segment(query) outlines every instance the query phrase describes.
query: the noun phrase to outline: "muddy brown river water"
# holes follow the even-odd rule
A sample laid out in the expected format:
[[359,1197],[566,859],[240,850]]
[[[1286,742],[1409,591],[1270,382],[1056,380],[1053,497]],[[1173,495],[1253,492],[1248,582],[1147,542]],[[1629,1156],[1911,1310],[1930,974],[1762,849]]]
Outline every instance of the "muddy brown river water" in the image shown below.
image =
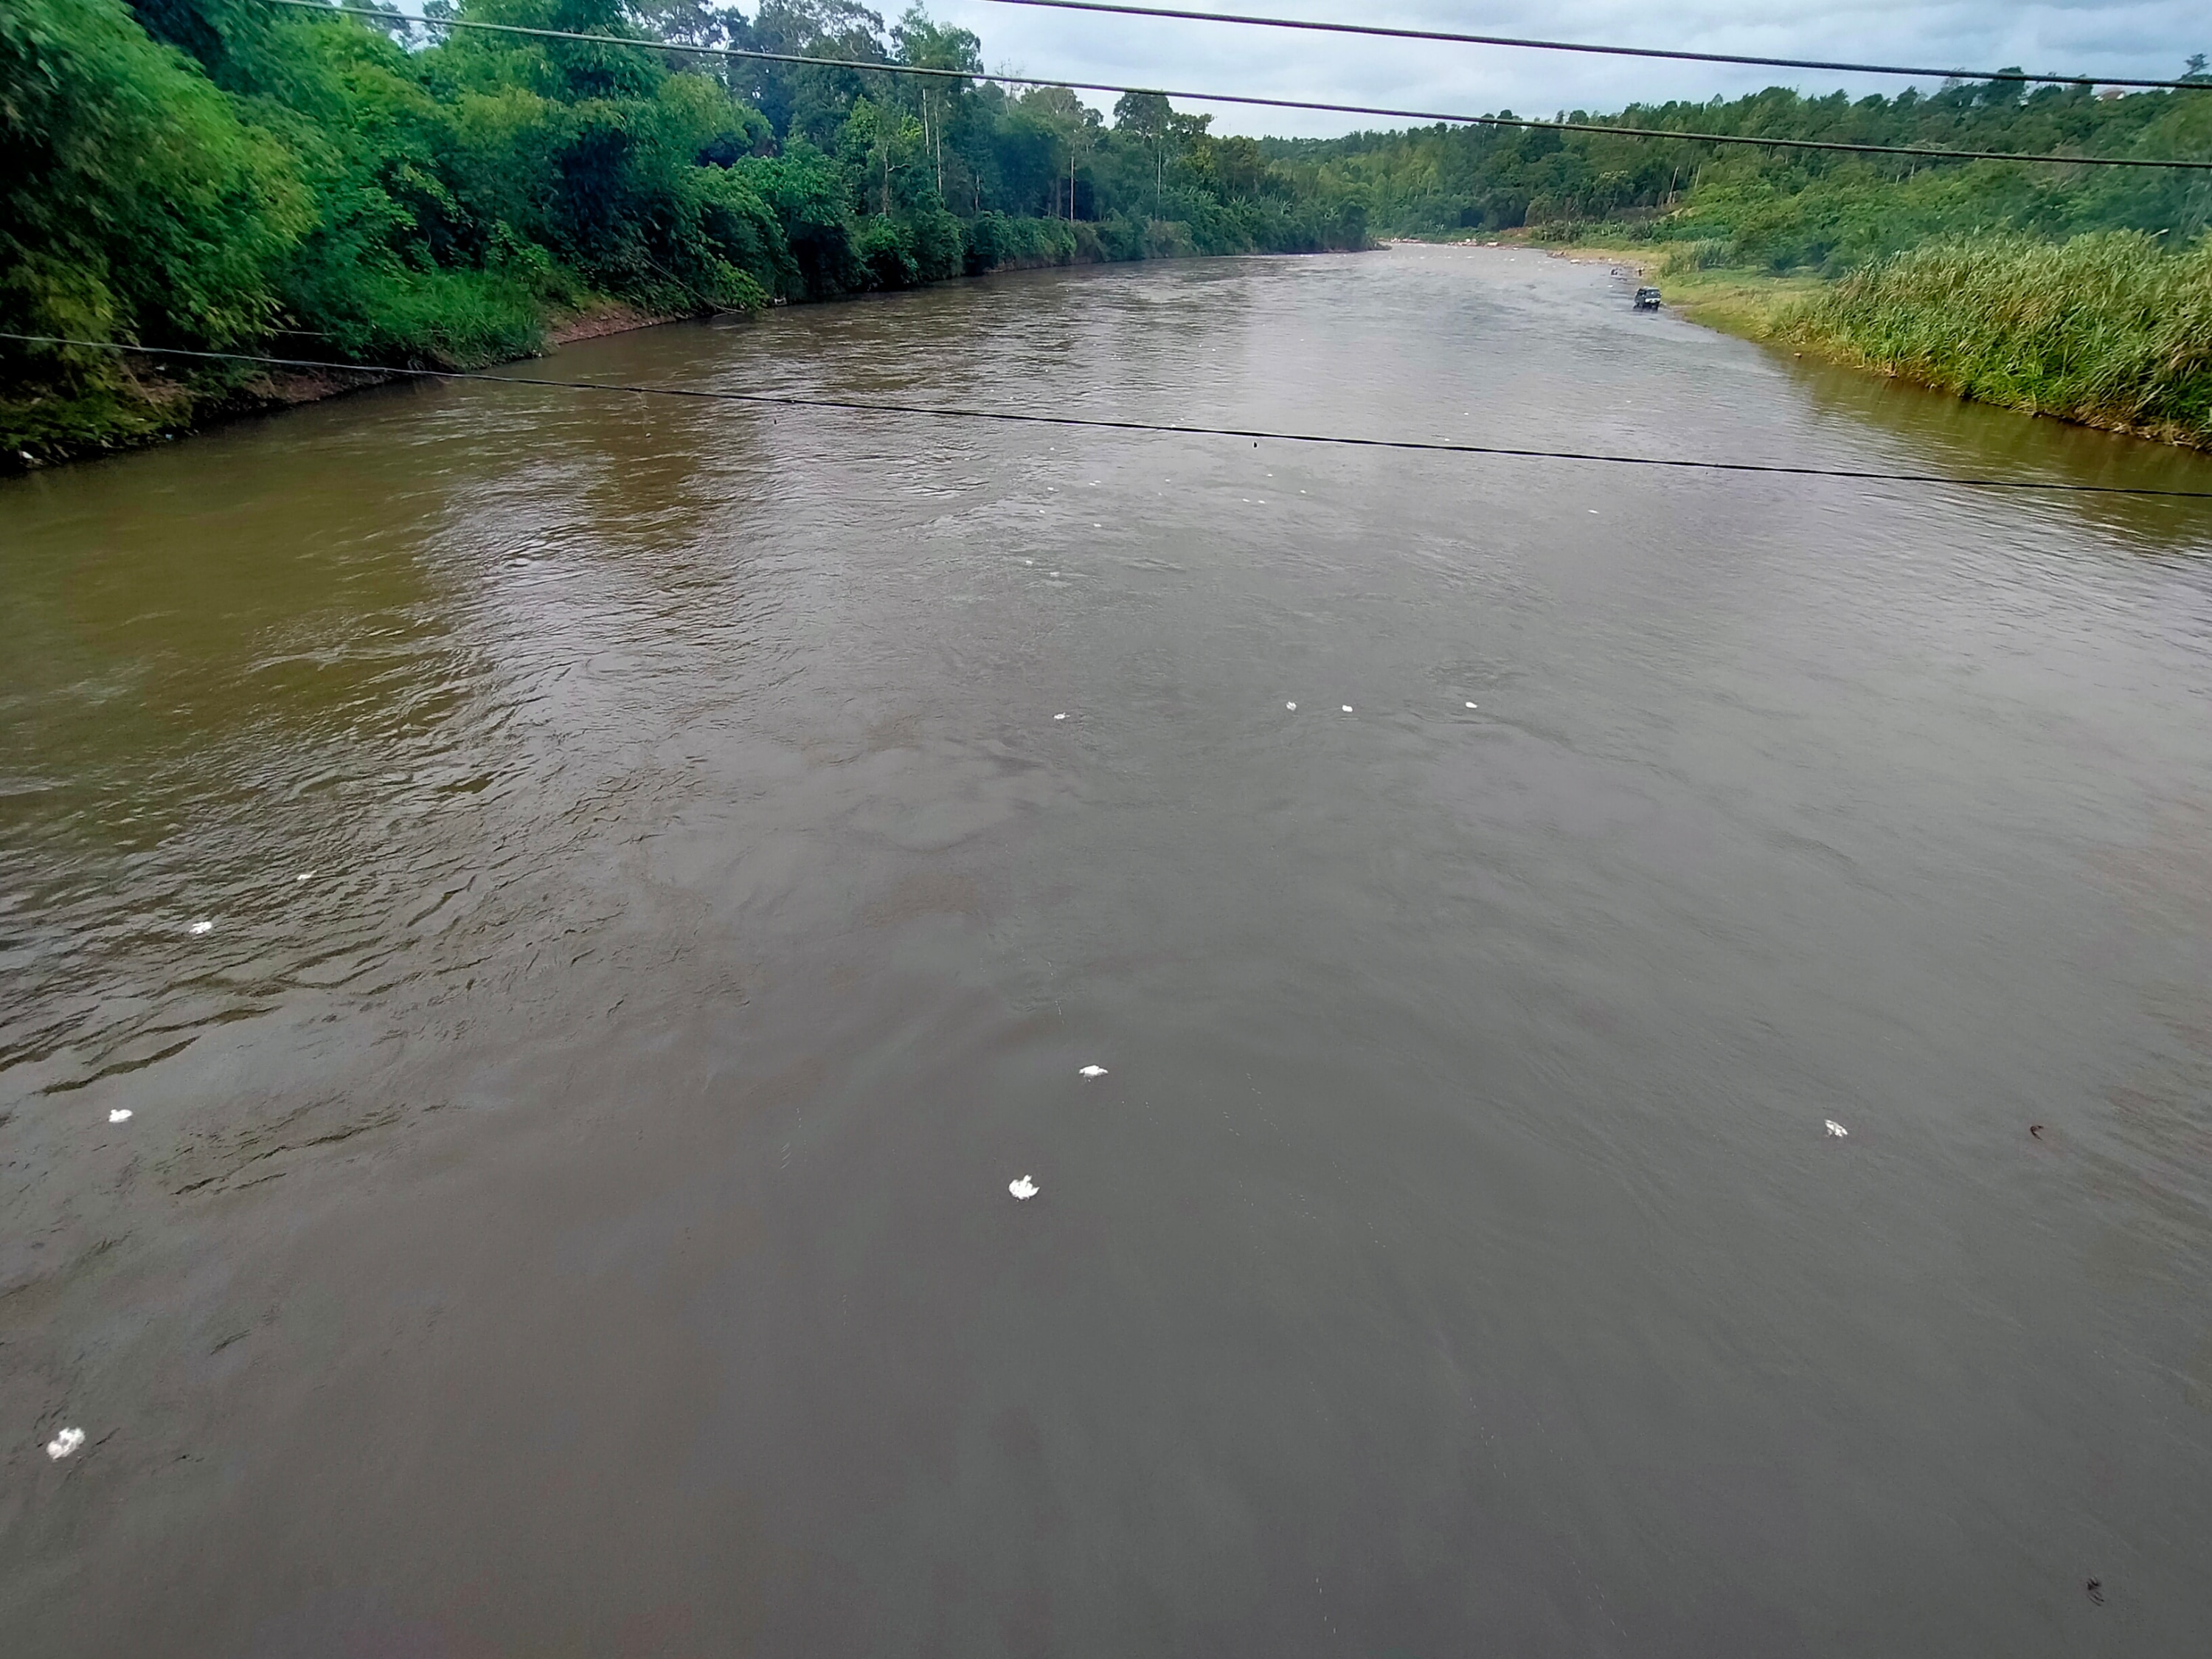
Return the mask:
[[[9,1656],[945,1655],[2200,1655],[2212,1650],[2212,503],[1735,477],[738,407],[474,384],[393,387],[0,487],[0,1643]],[[2212,489],[2212,459],[1958,404],[1632,313],[1621,280],[1523,252],[1393,251],[1039,274],[588,343],[534,373],[1364,434]]]

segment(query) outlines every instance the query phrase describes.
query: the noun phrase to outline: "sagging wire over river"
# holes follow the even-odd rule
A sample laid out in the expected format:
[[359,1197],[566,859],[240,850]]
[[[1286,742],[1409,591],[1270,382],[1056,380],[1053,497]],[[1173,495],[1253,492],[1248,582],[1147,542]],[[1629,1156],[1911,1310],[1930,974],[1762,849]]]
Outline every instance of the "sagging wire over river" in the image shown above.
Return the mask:
[[1796,69],[1844,73],[2081,88],[2110,87],[2155,90],[2212,91],[2212,76],[2191,80],[2034,74],[2014,68],[1984,70],[1747,55],[1589,43],[1119,3],[1108,0],[992,0],[995,3],[1146,18],[1200,21],[1297,31],[1540,51],[1733,65]]
[[454,18],[441,18],[311,0],[260,0],[262,3],[324,15],[355,16],[386,27],[402,24],[426,29],[460,29],[702,57],[775,63],[856,71],[1086,92],[1153,95],[1190,102],[1307,111],[1496,129],[1576,132],[1800,151],[1899,155],[1931,161],[1990,161],[2052,165],[2212,172],[2212,159],[2034,154],[1717,133],[1564,120],[1541,121],[1501,115],[1486,115],[1118,84],[680,43]]
[[519,386],[602,394],[662,397],[709,402],[1131,433],[1237,439],[1280,443],[1724,473],[1767,475],[1996,490],[2212,501],[2212,491],[2014,478],[1994,478],[1789,464],[1520,447],[1451,441],[1292,432],[1263,428],[1144,422],[1114,418],[631,383],[580,380],[467,370],[391,366],[143,345],[1,331],[0,339],[18,343],[252,365],[285,369]]

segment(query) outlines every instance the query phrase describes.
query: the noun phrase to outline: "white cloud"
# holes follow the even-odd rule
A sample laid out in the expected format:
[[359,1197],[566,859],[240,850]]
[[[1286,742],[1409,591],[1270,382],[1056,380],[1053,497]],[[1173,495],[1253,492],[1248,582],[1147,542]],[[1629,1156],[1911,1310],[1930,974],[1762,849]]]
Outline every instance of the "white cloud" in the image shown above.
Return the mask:
[[[1510,108],[1526,116],[1577,108],[1609,112],[1632,101],[1735,96],[1779,83],[1810,92],[1893,92],[1911,82],[1896,79],[1331,36],[1224,25],[1054,12],[981,0],[936,0],[932,14],[977,32],[989,67],[1064,78],[1474,113]],[[1612,44],[1797,58],[2147,77],[2176,76],[2191,52],[2212,52],[2212,15],[2200,0],[2073,0],[2073,3],[2009,3],[2001,0],[1671,0],[1660,9],[1625,0],[1501,0],[1478,7],[1454,0],[1192,0],[1193,8]],[[1392,124],[1322,113],[1211,106],[1218,131],[1320,136]]]

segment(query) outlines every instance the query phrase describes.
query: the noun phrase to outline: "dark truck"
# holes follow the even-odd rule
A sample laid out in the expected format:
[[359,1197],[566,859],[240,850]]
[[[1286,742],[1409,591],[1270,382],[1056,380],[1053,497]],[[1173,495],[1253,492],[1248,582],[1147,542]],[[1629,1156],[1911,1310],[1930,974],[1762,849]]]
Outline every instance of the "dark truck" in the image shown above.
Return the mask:
[[1660,310],[1662,301],[1661,292],[1656,287],[1643,286],[1635,290],[1633,300],[1634,308],[1640,310]]

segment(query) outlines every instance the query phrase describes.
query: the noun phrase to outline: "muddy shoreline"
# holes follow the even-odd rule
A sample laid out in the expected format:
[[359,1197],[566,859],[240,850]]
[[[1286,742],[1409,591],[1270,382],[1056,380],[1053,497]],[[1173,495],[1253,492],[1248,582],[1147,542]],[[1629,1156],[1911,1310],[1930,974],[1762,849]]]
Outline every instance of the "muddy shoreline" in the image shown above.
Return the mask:
[[[271,368],[226,393],[196,402],[191,389],[157,374],[139,374],[135,381],[149,407],[173,406],[179,411],[176,422],[137,436],[72,446],[43,455],[19,449],[0,455],[0,476],[17,476],[82,461],[143,449],[211,430],[237,420],[275,413],[391,383],[405,376],[390,369],[370,367],[320,366],[295,368]],[[706,313],[653,312],[617,301],[557,318],[549,325],[543,350],[505,362],[532,362],[569,344],[654,326]],[[264,355],[273,357],[288,354],[272,350]]]

